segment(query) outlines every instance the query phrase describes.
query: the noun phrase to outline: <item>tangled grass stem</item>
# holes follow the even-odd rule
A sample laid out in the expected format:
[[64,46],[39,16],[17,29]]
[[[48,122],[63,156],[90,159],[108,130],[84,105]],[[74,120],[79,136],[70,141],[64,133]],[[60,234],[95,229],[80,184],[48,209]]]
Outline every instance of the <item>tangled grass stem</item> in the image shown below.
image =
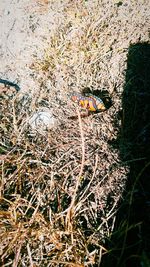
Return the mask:
[[71,201],[69,208],[67,212],[66,220],[66,224],[68,231],[71,231],[72,233],[72,225],[71,220],[72,222],[72,217],[74,214],[75,203],[78,189],[80,184],[80,180],[82,175],[85,161],[85,143],[83,130],[81,117],[79,109],[77,108],[76,110],[78,118],[80,131],[81,138],[82,154],[82,158],[80,170],[79,174],[77,178],[76,183],[74,194]]

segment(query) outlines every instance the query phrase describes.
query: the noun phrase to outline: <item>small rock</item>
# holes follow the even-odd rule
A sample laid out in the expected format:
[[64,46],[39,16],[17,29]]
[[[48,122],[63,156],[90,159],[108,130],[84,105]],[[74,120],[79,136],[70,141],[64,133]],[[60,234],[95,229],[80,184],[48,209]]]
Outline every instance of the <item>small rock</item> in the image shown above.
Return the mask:
[[40,132],[41,131],[43,131],[54,128],[54,127],[56,124],[56,120],[53,115],[51,111],[49,110],[45,110],[47,111],[38,111],[31,116],[29,120],[29,124],[33,130],[36,130]]

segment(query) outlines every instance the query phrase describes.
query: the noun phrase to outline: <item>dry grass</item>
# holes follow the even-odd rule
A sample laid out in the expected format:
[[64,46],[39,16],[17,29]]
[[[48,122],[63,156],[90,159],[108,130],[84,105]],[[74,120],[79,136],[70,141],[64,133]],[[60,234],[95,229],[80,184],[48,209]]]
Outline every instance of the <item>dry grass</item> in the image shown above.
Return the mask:
[[[114,219],[114,215],[116,211],[116,206],[121,194],[122,188],[115,176],[115,174],[118,170],[119,163],[116,165],[117,155],[112,159],[109,154],[110,149],[105,142],[105,132],[100,141],[99,137],[100,131],[102,137],[102,129],[98,129],[98,125],[94,127],[91,116],[82,121],[79,110],[77,110],[78,120],[71,120],[67,118],[63,122],[55,131],[47,132],[42,135],[37,133],[33,135],[26,125],[27,117],[27,111],[19,107],[18,97],[9,99],[5,96],[3,99],[3,116],[1,122],[3,133],[1,148],[3,155],[1,156],[2,170],[1,193],[1,244],[2,262],[5,266],[6,263],[15,266],[19,263],[34,266],[34,263],[44,266],[56,266],[56,263],[64,265],[75,266],[89,266],[97,261],[101,254],[106,253],[104,246],[104,240],[105,236],[109,236],[113,228]],[[107,203],[108,194],[110,197],[109,203]],[[122,182],[122,174],[120,178]]]
[[[116,139],[120,125],[117,119],[117,114],[121,106],[121,97],[126,53],[130,39],[130,32],[134,41],[138,38],[132,27],[126,41],[127,20],[123,17],[120,23],[119,7],[113,3],[107,4],[107,13],[103,3],[83,1],[67,1],[64,10],[64,21],[49,40],[49,45],[45,53],[45,58],[41,60],[36,59],[31,66],[38,74],[38,79],[40,86],[39,91],[24,95],[20,92],[15,96],[3,94],[2,99],[1,140],[1,163],[2,177],[0,190],[0,223],[1,227],[0,234],[1,245],[0,250],[2,266],[68,266],[72,267],[87,266],[100,266],[103,254],[108,253],[105,243],[106,238],[110,237],[114,227],[117,206],[123,191],[127,172],[126,167],[121,164],[117,150],[113,149],[110,145],[110,141]],[[106,91],[113,100],[114,105],[104,113],[95,114],[82,119],[80,110],[72,104],[67,94],[73,91],[81,91],[87,86],[94,90]],[[58,125],[53,129],[42,133],[32,131],[28,125],[28,119],[33,112],[44,107],[52,109]],[[78,119],[70,119],[75,115]],[[55,7],[56,3],[50,3]]]

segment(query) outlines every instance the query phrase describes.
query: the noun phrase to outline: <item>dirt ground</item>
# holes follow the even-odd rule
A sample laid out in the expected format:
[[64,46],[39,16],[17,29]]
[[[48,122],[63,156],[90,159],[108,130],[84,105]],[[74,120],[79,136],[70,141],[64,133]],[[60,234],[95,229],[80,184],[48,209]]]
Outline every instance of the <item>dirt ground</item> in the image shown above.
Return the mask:
[[[103,0],[87,1],[15,0],[1,0],[0,7],[0,56],[1,60],[0,69],[0,78],[17,83],[21,89],[18,93],[12,92],[10,87],[6,92],[1,84],[2,95],[1,100],[2,115],[1,120],[1,163],[2,167],[0,223],[1,224],[0,237],[1,243],[0,247],[1,261],[1,266],[101,266],[103,255],[109,253],[106,240],[111,236],[114,228],[118,206],[126,185],[129,168],[127,160],[123,160],[120,155],[121,151],[119,145],[116,141],[122,132],[122,96],[124,89],[127,65],[127,56],[130,45],[150,41],[150,2],[145,0],[141,1],[109,1]],[[82,93],[86,90],[101,96],[106,102],[106,111],[98,113],[93,113],[86,117],[81,116],[85,112],[70,100],[70,92],[78,92]],[[40,110],[50,111],[55,121],[54,126],[45,131],[38,125],[36,131],[29,124],[31,117]],[[107,99],[111,99],[111,105],[107,107]],[[128,148],[124,147],[124,151],[128,152]]]
[[[147,41],[149,37],[149,1],[127,1],[123,2],[113,1],[108,1],[108,3],[104,1],[75,1],[74,4],[70,1],[42,1],[38,0],[32,1],[20,1],[2,0],[0,5],[1,35],[0,46],[1,50],[1,67],[0,72],[2,77],[19,83],[22,90],[27,90],[36,91],[38,86],[37,83],[38,77],[40,76],[39,71],[31,70],[30,66],[35,60],[35,56],[39,59],[43,59],[45,50],[50,42],[50,37],[57,31],[68,23],[73,21],[73,25],[68,30],[66,37],[75,41],[77,34],[82,35],[87,24],[91,23],[92,27],[100,27],[101,31],[101,36],[99,36],[99,56],[103,56],[103,64],[109,71],[109,77],[107,77],[107,87],[110,87],[116,80],[119,85],[119,80],[121,73],[120,69],[125,61],[126,51],[130,43],[141,41]],[[102,77],[100,87],[106,86]],[[82,85],[87,85],[86,79]],[[105,60],[107,60],[106,64],[105,66]]]

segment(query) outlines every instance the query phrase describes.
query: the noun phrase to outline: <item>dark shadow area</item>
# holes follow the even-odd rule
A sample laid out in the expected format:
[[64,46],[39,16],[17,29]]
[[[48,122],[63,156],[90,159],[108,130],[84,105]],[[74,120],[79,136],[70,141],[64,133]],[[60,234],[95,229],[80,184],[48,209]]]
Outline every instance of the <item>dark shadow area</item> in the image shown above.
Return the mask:
[[127,182],[122,200],[119,206],[113,234],[106,244],[108,251],[103,257],[101,266],[104,267],[110,266],[117,267],[133,266],[131,267],[146,267],[150,266],[150,45],[147,43],[139,43],[130,46],[128,52],[127,63],[126,78],[122,100],[122,126],[118,137],[115,143],[119,147],[122,163],[129,167]]

